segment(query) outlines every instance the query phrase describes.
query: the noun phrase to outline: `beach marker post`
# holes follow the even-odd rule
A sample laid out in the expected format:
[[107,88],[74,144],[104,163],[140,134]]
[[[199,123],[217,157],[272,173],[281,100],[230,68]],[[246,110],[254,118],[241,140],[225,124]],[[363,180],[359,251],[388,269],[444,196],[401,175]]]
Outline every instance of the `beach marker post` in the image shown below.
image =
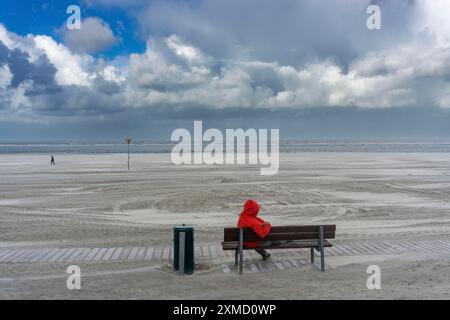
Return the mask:
[[126,137],[125,142],[128,146],[128,172],[130,169],[130,145],[132,141],[132,139],[131,138],[127,138]]

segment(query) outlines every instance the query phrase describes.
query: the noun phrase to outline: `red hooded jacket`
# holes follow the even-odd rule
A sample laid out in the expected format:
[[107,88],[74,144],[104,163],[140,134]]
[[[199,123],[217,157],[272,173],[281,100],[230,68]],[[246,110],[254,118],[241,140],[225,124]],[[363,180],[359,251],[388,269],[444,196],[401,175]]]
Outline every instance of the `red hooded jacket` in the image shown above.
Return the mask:
[[[248,200],[245,204],[243,210],[240,214],[239,219],[237,225],[238,228],[251,228],[259,237],[263,239],[267,237],[271,230],[271,224],[261,219],[257,216],[259,212],[260,208],[259,204],[253,200]],[[244,245],[248,248],[253,248],[257,246],[258,242],[245,242]]]

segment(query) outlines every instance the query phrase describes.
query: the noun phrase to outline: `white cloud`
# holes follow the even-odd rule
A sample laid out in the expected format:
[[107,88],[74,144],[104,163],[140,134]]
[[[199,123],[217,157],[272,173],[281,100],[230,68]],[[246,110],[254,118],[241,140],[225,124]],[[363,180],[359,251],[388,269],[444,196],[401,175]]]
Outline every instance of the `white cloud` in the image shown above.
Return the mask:
[[177,35],[172,35],[166,39],[166,43],[169,49],[170,49],[177,55],[185,59],[187,62],[195,64],[196,63],[205,63],[205,57],[203,53],[199,49],[189,45],[184,44]]
[[[147,51],[143,54],[132,54],[130,58],[129,73],[129,81],[143,89],[152,90],[170,91],[181,90],[184,88],[196,86],[208,81],[209,69],[205,66],[184,66],[173,61],[164,55],[164,42],[152,41],[150,38],[147,43]],[[180,41],[179,46],[186,49],[189,46],[183,46]],[[194,52],[200,52],[195,49]],[[201,63],[201,60],[196,61]]]
[[435,35],[441,43],[447,44],[450,40],[450,0],[435,0],[431,1],[427,0],[417,0],[416,3],[417,8],[416,19],[416,24],[418,29],[424,31],[429,32]]
[[65,46],[56,42],[55,40],[48,36],[35,36],[34,40],[36,47],[44,52],[52,64],[57,68],[56,79],[58,84],[66,86],[68,85],[89,86],[90,84],[90,76],[85,70],[92,62],[92,58],[88,56],[82,56],[71,53]]
[[7,30],[4,26],[4,25],[0,23],[0,41],[2,41],[9,49],[13,48],[14,44],[12,39],[10,37]]

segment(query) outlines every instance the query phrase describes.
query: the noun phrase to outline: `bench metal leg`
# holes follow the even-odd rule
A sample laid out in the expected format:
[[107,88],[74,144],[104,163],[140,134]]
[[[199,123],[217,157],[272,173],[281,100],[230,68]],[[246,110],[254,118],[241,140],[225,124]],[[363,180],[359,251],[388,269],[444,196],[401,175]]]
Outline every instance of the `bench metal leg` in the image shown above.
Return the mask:
[[311,263],[314,264],[314,248],[312,248],[310,249]]
[[239,252],[238,250],[235,250],[235,266],[238,266],[238,262]]
[[245,230],[241,229],[240,228],[239,239],[239,273],[242,274],[243,274],[243,231]]
[[320,226],[319,229],[319,243],[321,255],[321,272],[323,272],[325,271],[324,254],[324,235],[323,226]]

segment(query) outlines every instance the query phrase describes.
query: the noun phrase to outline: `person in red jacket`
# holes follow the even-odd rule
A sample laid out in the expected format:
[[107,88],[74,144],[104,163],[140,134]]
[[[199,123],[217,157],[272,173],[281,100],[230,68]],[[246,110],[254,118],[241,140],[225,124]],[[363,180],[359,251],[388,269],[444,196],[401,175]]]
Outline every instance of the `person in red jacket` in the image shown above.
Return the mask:
[[[257,216],[260,210],[260,205],[256,201],[252,200],[248,200],[245,204],[243,209],[240,214],[239,219],[237,225],[238,228],[250,228],[262,239],[267,237],[271,230],[271,224],[258,217]],[[264,261],[270,258],[270,254],[264,249],[256,248],[259,242],[244,242],[245,248],[254,248],[263,258]]]

